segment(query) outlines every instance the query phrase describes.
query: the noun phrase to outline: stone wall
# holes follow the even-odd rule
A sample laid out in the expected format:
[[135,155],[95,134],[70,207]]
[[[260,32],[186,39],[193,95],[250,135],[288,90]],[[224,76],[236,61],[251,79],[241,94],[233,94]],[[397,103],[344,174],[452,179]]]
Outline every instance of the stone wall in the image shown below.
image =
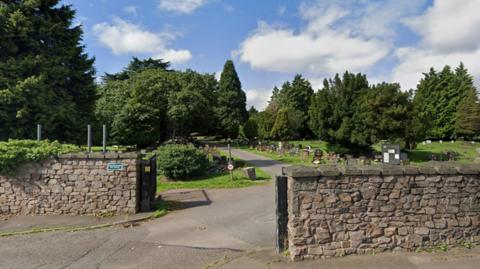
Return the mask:
[[336,167],[324,165],[317,167],[292,166],[285,168],[288,182],[288,244],[292,260],[329,258],[351,254],[362,254],[399,249],[410,249],[434,247],[441,245],[457,246],[464,242],[480,243],[480,207],[478,203],[480,186],[480,165],[475,164],[469,165],[453,162],[429,162],[419,167],[407,166],[379,165],[367,166],[363,165],[351,166],[337,165]]
[[[123,154],[109,153],[105,154],[99,153],[79,153],[62,155],[57,159],[48,159],[35,163],[22,163],[17,167],[15,176],[0,175],[0,213],[43,214],[92,214],[105,212],[126,213],[135,213],[139,211],[140,201],[140,166],[143,155],[135,153],[127,153]],[[107,170],[107,163],[123,163],[123,170]]]

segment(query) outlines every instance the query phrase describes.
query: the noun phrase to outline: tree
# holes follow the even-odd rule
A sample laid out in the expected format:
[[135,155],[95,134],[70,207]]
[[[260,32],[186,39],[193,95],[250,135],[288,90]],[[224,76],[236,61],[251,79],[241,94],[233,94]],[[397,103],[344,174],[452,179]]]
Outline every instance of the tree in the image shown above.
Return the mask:
[[232,139],[236,139],[238,137],[239,133],[239,125],[235,123],[232,123],[229,128],[229,138]]
[[94,122],[94,107],[97,96],[94,80],[95,70],[93,66],[95,60],[84,53],[85,46],[79,45],[83,32],[81,25],[72,27],[72,22],[76,12],[70,6],[60,5],[58,0],[42,1],[27,0],[23,1],[3,1],[0,5],[0,120],[0,140],[15,139],[34,139],[36,135],[36,124],[42,124],[42,137],[47,139],[78,143],[85,140],[87,125]]
[[341,79],[338,74],[332,79],[325,79],[323,88],[314,95],[310,112],[310,127],[318,138],[327,142],[327,149],[343,155],[347,153],[352,154],[361,152],[369,148],[371,144],[371,138],[368,133],[358,131],[353,140],[352,133],[356,128],[364,128],[359,112],[359,99],[368,87],[368,82],[365,75],[359,74],[355,75],[346,71]]
[[151,58],[141,61],[135,57],[131,57],[134,59],[130,63],[128,67],[121,72],[113,74],[105,73],[102,79],[109,81],[124,80],[128,79],[133,75],[150,69],[154,69],[166,71],[171,71],[167,69],[172,64],[169,62],[163,62],[163,59],[154,60]]
[[258,124],[255,118],[251,117],[250,119],[246,121],[243,127],[243,132],[246,137],[251,140],[252,139],[257,136],[258,136]]
[[281,109],[278,113],[275,123],[271,131],[271,136],[274,138],[279,138],[283,143],[283,141],[291,139],[292,135],[292,131],[291,126],[289,122],[287,110],[285,109]]
[[454,73],[448,65],[438,74],[432,67],[429,73],[424,73],[425,77],[421,79],[420,83],[417,87],[415,94],[415,98],[422,98],[424,105],[422,112],[430,114],[434,116],[433,121],[433,125],[429,133],[430,136],[441,138],[447,138],[456,137],[455,126],[456,117],[455,116],[458,104],[466,98],[470,90],[474,88],[473,83],[473,77],[469,75],[467,70],[461,62],[459,66]]
[[257,109],[256,110],[254,106],[250,106],[252,107],[248,110],[249,118],[257,116],[258,112],[259,113]]
[[279,111],[279,107],[277,104],[277,100],[273,100],[269,102],[269,104],[265,110],[259,113],[259,118],[258,122],[259,128],[259,137],[264,138],[270,138],[271,134],[271,131],[274,125]]
[[473,136],[480,133],[480,106],[476,90],[471,89],[469,95],[462,101],[458,104],[457,109],[456,117],[455,130],[456,134],[460,136],[464,136],[468,138],[473,138]]
[[228,129],[234,121],[237,125],[242,125],[248,118],[248,113],[246,109],[246,94],[242,89],[240,80],[239,79],[233,63],[230,59],[226,62],[219,82],[217,94],[218,98],[218,103],[216,109],[216,117],[217,115],[219,129],[218,130],[220,135],[225,136],[228,134]]

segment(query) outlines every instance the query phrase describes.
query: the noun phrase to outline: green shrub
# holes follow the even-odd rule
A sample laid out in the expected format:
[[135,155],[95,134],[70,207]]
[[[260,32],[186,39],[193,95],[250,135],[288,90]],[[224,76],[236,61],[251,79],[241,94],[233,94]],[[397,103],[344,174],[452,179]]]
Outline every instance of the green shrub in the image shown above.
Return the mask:
[[243,130],[244,134],[248,139],[252,139],[257,136],[258,136],[258,124],[255,118],[250,118],[244,125]]
[[48,140],[44,140],[39,142],[34,140],[14,140],[10,139],[8,142],[2,141],[0,143],[0,174],[9,175],[15,175],[15,168],[22,162],[34,162],[51,157],[55,157],[66,153],[77,152],[79,148],[73,145],[61,144],[57,141],[51,142]]
[[230,139],[237,139],[239,134],[239,125],[236,123],[234,122],[230,125],[229,130],[229,135]]
[[164,175],[168,179],[188,179],[192,176],[199,175],[205,172],[209,163],[204,154],[195,148],[184,145],[168,145],[159,148],[157,154],[157,169],[158,173]]

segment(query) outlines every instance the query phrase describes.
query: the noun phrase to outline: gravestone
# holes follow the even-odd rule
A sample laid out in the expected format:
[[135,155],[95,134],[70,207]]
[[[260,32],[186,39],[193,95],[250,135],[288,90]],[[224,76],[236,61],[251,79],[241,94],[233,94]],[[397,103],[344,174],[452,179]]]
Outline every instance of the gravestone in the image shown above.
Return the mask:
[[365,159],[364,164],[365,165],[371,165],[371,159]]
[[353,159],[353,155],[347,154],[345,156],[346,161],[348,159]]
[[304,158],[308,158],[309,156],[309,151],[303,151],[301,154],[302,157]]
[[287,153],[289,154],[287,155],[291,157],[296,156],[296,153],[291,151],[292,152]]
[[227,164],[227,163],[226,159],[221,159],[220,158],[219,165],[226,166]]
[[426,143],[427,142],[423,141],[423,145],[426,145]]
[[212,158],[212,162],[215,163],[219,163],[220,161],[220,157],[216,156],[213,156]]
[[403,165],[410,165],[410,159],[406,158],[408,159],[405,159],[402,161]]
[[251,144],[249,147],[250,150],[253,150],[254,148],[253,144],[252,146]]
[[146,154],[147,152],[147,150],[143,149],[141,150],[141,154]]
[[220,152],[216,150],[212,150],[211,153],[213,157],[218,157],[220,160]]
[[454,140],[451,140],[451,143],[454,143]]
[[428,155],[428,161],[438,161],[438,156],[436,155]]
[[351,165],[357,165],[357,160],[356,160],[352,158],[350,159],[346,159],[345,164],[350,166]]
[[247,178],[251,180],[256,180],[255,168],[253,167],[242,168],[243,177]]
[[220,160],[225,160],[226,162],[227,158],[226,156],[225,156],[220,156]]
[[313,158],[312,163],[321,163],[322,158],[323,154],[323,151],[320,149],[315,149]]
[[382,160],[382,155],[378,154],[374,156],[375,158],[375,160],[373,161],[377,162],[381,162]]
[[244,168],[245,166],[245,162],[241,161],[237,161],[236,164],[236,168]]
[[227,160],[228,164],[234,164],[234,158],[228,158]]
[[284,150],[280,150],[280,153],[281,157],[285,157],[285,151]]
[[302,148],[302,144],[299,144],[298,146],[301,150]]
[[477,156],[474,161],[476,163],[480,163],[480,148],[477,148],[475,151],[477,152]]
[[401,153],[400,154],[400,160],[404,160],[408,158],[408,154],[404,152],[403,152]]
[[430,140],[426,140],[427,145],[428,144],[431,144],[433,142]]
[[444,142],[441,140],[439,140],[439,143],[442,144]]
[[203,146],[199,146],[198,149],[202,151],[203,151]]
[[361,163],[364,163],[366,159],[366,156],[359,156],[359,159]]

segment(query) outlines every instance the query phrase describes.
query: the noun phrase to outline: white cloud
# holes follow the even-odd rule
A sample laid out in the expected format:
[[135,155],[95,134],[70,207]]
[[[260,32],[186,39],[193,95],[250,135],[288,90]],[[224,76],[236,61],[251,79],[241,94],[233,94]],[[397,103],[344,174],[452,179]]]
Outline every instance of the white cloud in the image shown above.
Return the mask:
[[[432,66],[438,71],[442,70],[446,64],[455,69],[462,61],[472,76],[479,78],[480,75],[480,32],[476,30],[480,28],[480,19],[477,14],[480,9],[480,2],[477,0],[466,0],[461,2],[461,4],[450,1],[440,0],[436,0],[433,5],[427,9],[424,13],[418,16],[402,20],[405,24],[409,26],[422,37],[419,44],[396,49],[394,55],[399,59],[399,64],[392,70],[391,79],[394,82],[400,82],[403,90],[407,90],[411,88],[415,89],[421,78],[424,77],[422,73],[428,73]],[[480,85],[479,81],[475,82],[478,88]]]
[[82,16],[78,16],[75,21],[74,26],[77,26],[82,25],[83,21],[89,20],[87,19],[89,18]]
[[190,14],[196,9],[208,3],[210,1],[208,0],[160,0],[159,9],[169,11],[174,11],[179,14],[182,13]]
[[281,4],[277,10],[277,13],[280,15],[284,15],[284,14],[286,10],[286,6]]
[[135,16],[137,16],[137,9],[140,7],[136,6],[127,6],[129,7],[124,7],[123,11],[127,13],[131,13]]
[[259,111],[260,111],[264,110],[267,106],[271,95],[272,89],[253,89],[246,91],[247,101],[247,110],[252,106],[253,106]]
[[218,81],[219,81],[221,77],[221,73],[224,71],[221,70],[216,72],[215,73],[215,77],[217,80]]
[[447,0],[436,0],[433,6],[429,8],[425,13],[419,16],[402,20],[406,25],[410,26],[412,30],[420,34],[423,38],[420,44],[422,48],[426,48],[434,50],[441,53],[446,53],[463,51],[468,52],[473,52],[479,49],[480,45],[480,18],[478,14],[480,10],[480,1],[476,0],[466,0],[459,2]]
[[170,61],[173,63],[182,63],[189,60],[193,57],[188,50],[178,50],[168,49],[167,47],[171,41],[175,39],[178,34],[173,34],[166,30],[159,33],[153,33],[143,29],[138,25],[133,24],[129,21],[125,21],[117,17],[113,17],[113,21],[112,24],[106,22],[97,24],[93,26],[93,32],[98,37],[100,44],[108,48],[110,48],[115,55],[119,55],[129,53],[146,53],[150,54],[155,58],[160,56],[166,61]]
[[[351,72],[366,72],[380,60],[389,55],[393,48],[393,41],[396,35],[394,25],[398,20],[406,16],[414,14],[426,0],[394,0],[386,2],[371,1],[365,0],[361,1],[347,0],[343,1],[327,0],[318,0],[314,2],[302,2],[299,7],[299,16],[308,23],[299,29],[289,28],[279,23],[268,24],[262,20],[258,21],[258,26],[240,45],[237,50],[232,52],[232,57],[239,57],[240,61],[249,63],[252,69],[281,72],[306,72],[316,74],[333,74],[343,72],[347,70]],[[281,15],[285,6],[280,6],[277,12]]]

